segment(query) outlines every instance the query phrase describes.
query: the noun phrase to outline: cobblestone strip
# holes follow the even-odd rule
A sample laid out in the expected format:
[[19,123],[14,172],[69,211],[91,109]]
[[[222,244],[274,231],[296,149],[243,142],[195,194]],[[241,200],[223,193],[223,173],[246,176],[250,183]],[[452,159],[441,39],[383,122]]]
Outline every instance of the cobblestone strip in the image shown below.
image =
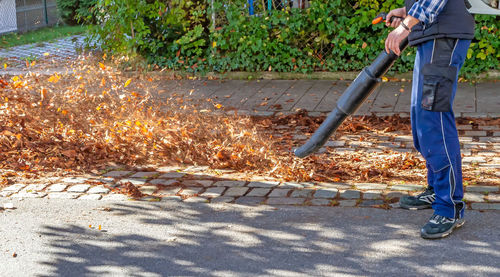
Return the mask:
[[[316,206],[367,207],[389,208],[391,203],[396,203],[400,197],[411,194],[415,194],[424,189],[424,186],[415,184],[399,184],[359,183],[355,184],[337,183],[313,183],[309,182],[297,183],[270,181],[248,181],[232,180],[202,179],[197,175],[184,172],[146,172],[116,171],[108,172],[95,178],[73,177],[53,180],[49,183],[16,183],[4,188],[0,192],[0,199],[17,198],[80,199],[78,200],[121,201],[130,200],[130,196],[120,193],[120,186],[132,184],[143,194],[142,201],[182,201],[188,203],[231,203],[243,205],[293,205]],[[491,186],[465,185],[464,199],[469,209],[482,210],[500,210],[500,186]],[[209,174],[200,174],[205,178]]]

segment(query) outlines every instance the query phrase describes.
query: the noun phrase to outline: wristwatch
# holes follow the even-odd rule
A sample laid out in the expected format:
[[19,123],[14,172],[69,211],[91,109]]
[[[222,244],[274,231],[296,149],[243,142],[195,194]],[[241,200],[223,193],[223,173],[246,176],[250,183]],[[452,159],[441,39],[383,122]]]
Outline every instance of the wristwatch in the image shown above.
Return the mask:
[[405,22],[401,21],[400,25],[409,32],[411,32],[411,29],[405,24],[403,23]]

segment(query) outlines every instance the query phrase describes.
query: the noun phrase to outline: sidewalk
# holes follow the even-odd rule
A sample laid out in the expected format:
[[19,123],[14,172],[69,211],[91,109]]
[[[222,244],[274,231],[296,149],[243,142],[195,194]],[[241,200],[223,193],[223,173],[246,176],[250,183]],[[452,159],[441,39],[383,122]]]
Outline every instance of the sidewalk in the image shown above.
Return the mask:
[[[166,81],[165,88],[169,92],[196,98],[211,98],[229,109],[235,109],[259,115],[272,115],[276,112],[294,112],[300,109],[306,110],[312,115],[326,114],[334,108],[337,101],[350,83],[346,81],[314,80],[262,80],[252,81],[230,80],[224,81],[184,80]],[[492,117],[500,117],[500,91],[496,82],[487,82],[477,84],[459,83],[454,104],[454,110],[457,117],[473,117],[477,118]],[[354,115],[368,115],[373,114],[383,116],[397,114],[404,116],[409,116],[411,93],[411,82],[383,82]]]

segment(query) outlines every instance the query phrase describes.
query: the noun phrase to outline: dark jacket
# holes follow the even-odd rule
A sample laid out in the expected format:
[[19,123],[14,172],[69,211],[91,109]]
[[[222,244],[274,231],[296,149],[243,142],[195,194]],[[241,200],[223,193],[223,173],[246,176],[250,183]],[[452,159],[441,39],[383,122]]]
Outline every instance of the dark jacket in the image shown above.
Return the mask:
[[[442,11],[437,17],[435,21],[428,25],[425,25],[421,22],[413,27],[409,36],[409,44],[414,45],[437,38],[444,38],[473,39],[474,35],[474,18],[468,11],[463,0],[448,0]],[[409,11],[412,6],[417,0],[405,0],[406,11]]]

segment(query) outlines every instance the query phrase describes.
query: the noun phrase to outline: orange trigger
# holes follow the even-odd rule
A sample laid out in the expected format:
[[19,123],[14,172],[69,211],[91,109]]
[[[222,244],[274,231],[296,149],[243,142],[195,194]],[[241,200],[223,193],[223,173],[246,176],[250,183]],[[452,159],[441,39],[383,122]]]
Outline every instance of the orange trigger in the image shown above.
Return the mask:
[[379,18],[375,18],[372,22],[373,25],[377,24],[381,22],[382,22],[383,18],[381,17],[377,17]]

